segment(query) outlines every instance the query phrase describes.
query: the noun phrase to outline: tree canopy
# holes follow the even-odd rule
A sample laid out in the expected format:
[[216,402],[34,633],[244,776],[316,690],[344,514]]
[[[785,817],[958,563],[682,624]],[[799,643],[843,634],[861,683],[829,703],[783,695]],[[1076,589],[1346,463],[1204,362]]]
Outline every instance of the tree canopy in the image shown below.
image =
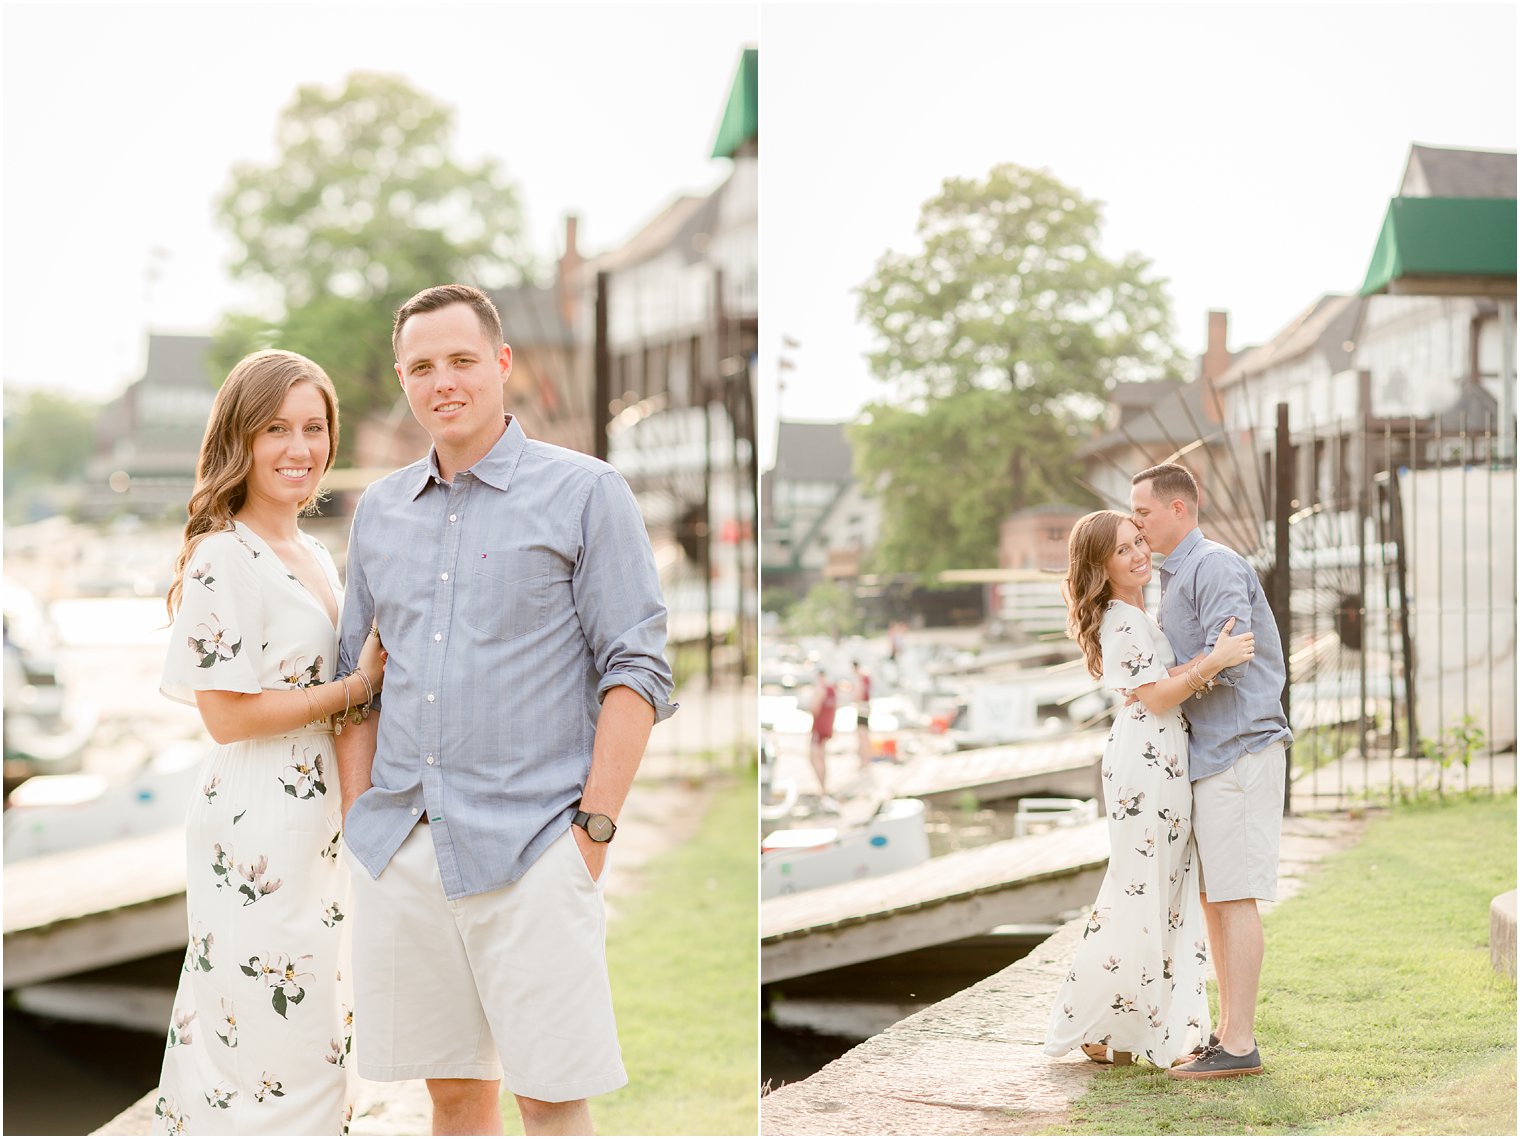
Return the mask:
[[237,164],[218,206],[219,216],[241,248],[231,270],[237,278],[263,283],[278,301],[281,315],[272,320],[249,314],[228,314],[217,337],[216,362],[227,367],[253,348],[275,345],[310,355],[333,377],[348,421],[389,400],[394,377],[388,331],[395,308],[423,287],[456,280],[492,289],[531,276],[531,259],[524,244],[518,193],[493,158],[466,165],[451,156],[454,111],[395,76],[356,71],[337,92],[316,85],[302,86],[280,116],[276,131],[279,153],[271,165]]
[[879,338],[868,359],[874,375],[891,389],[889,397],[870,405],[851,432],[859,473],[887,505],[875,561],[879,570],[927,572],[995,564],[999,522],[1017,509],[1048,502],[1085,497],[1076,484],[1075,449],[1102,410],[1104,397],[1116,381],[1160,378],[1179,371],[1181,360],[1171,338],[1171,312],[1163,281],[1137,253],[1113,261],[1100,252],[1101,206],[1046,172],[1004,163],[981,179],[952,177],[922,209],[917,230],[922,245],[911,253],[886,252],[860,291],[859,314]]

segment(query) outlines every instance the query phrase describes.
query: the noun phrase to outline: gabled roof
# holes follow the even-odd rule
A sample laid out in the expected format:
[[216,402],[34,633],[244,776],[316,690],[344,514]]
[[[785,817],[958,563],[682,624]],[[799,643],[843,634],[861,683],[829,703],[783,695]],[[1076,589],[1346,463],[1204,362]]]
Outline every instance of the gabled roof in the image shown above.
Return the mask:
[[710,234],[715,226],[720,200],[728,184],[727,180],[706,196],[683,196],[673,199],[623,246],[586,262],[582,271],[590,273],[626,269],[661,255],[672,249],[676,250],[687,264],[700,260],[705,254],[705,243],[697,240],[698,235]]
[[531,285],[520,285],[491,291],[490,295],[499,312],[506,341],[514,346],[575,347],[576,341],[572,328],[564,321],[554,288]]
[[142,381],[158,387],[187,387],[210,390],[217,387],[221,378],[214,375],[210,363],[212,340],[210,336],[154,334],[149,335],[148,355]]
[[841,422],[811,422],[783,421],[778,424],[776,460],[773,477],[790,482],[828,482],[842,484],[854,481],[853,456],[844,432],[845,424]]
[[1242,353],[1220,377],[1217,383],[1220,388],[1227,387],[1312,351],[1317,351],[1325,357],[1332,373],[1343,371],[1351,362],[1351,352],[1345,347],[1352,339],[1364,301],[1361,297],[1327,293],[1303,310],[1265,344]]
[[1084,444],[1078,451],[1079,457],[1088,458],[1113,449],[1137,445],[1164,445],[1171,448],[1194,439],[1199,430],[1207,432],[1211,426],[1217,426],[1217,417],[1207,412],[1206,385],[1200,381],[1165,380],[1161,381],[1121,383],[1110,393],[1110,400],[1120,407],[1121,415],[1119,425]]
[[1517,193],[1516,153],[1512,151],[1492,151],[1438,147],[1414,144],[1411,148],[1399,192],[1401,197],[1500,198],[1515,198]]

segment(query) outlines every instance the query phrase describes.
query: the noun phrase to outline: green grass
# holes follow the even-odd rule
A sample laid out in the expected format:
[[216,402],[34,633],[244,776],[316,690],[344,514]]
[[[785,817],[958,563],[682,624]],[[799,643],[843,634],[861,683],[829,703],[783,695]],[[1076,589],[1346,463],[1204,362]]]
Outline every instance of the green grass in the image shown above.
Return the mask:
[[[758,1121],[758,822],[754,770],[742,777],[714,781],[713,797],[696,837],[641,869],[639,891],[618,900],[618,915],[609,925],[607,950],[621,1047],[630,1082],[626,1088],[591,1100],[596,1131],[605,1135],[755,1135]],[[508,1135],[522,1135],[520,1120],[507,1095],[504,1116]]]
[[1090,1080],[1087,1092],[1072,1104],[1065,1131],[1074,1134],[1515,1134],[1516,991],[1514,982],[1492,972],[1488,943],[1490,901],[1515,886],[1516,800],[1513,794],[1493,799],[1411,804],[1373,820],[1359,845],[1328,860],[1300,894],[1266,915],[1266,953],[1256,1034],[1267,1070],[1261,1078],[1181,1084],[1150,1068],[1113,1069]]

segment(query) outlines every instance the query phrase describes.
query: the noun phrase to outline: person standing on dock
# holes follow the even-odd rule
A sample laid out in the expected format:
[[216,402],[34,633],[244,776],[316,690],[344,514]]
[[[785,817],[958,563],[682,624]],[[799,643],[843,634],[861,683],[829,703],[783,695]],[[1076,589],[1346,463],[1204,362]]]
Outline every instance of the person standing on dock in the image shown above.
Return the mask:
[[871,674],[861,662],[852,662],[854,673],[852,680],[853,698],[856,714],[858,755],[861,769],[867,768],[871,763],[873,756],[869,724],[872,681]]
[[1080,647],[1089,673],[1107,688],[1136,698],[1119,709],[1103,753],[1101,771],[1110,842],[1109,862],[1097,898],[1089,910],[1082,943],[1055,1001],[1044,1051],[1059,1057],[1078,1045],[1096,1063],[1127,1063],[1140,1056],[1165,1069],[1207,1035],[1206,952],[1191,821],[1192,797],[1187,777],[1188,739],[1179,708],[1184,700],[1228,666],[1249,658],[1253,639],[1249,633],[1232,637],[1228,620],[1212,652],[1172,672],[1172,653],[1154,618],[1145,609],[1143,590],[1152,575],[1150,550],[1135,524],[1122,513],[1101,510],[1078,521],[1070,536],[1068,568],[1062,591],[1068,606],[1068,633]]
[[812,710],[812,722],[810,734],[810,760],[818,782],[820,801],[823,810],[838,813],[840,805],[828,794],[827,781],[827,748],[833,734],[835,717],[838,710],[838,690],[825,669],[820,666],[817,671]]
[[420,292],[399,308],[392,328],[396,373],[413,415],[433,440],[429,455],[371,485],[356,509],[348,552],[348,597],[340,641],[344,661],[357,653],[373,621],[386,642],[391,672],[379,715],[338,737],[347,848],[355,862],[355,997],[367,1030],[357,1040],[360,1075],[379,1081],[426,1080],[436,1134],[501,1134],[501,1083],[513,1094],[528,1134],[591,1134],[589,1098],[626,1085],[605,960],[602,878],[608,847],[654,723],[671,714],[672,674],[664,657],[667,615],[648,535],[627,481],[599,459],[530,439],[503,403],[513,358],[492,299],[469,285],[442,285]]
[[1293,738],[1280,700],[1287,672],[1277,627],[1256,572],[1236,551],[1205,538],[1198,526],[1199,489],[1191,473],[1178,464],[1163,464],[1140,472],[1132,478],[1131,505],[1134,519],[1154,551],[1163,555],[1159,617],[1167,638],[1180,660],[1208,650],[1215,632],[1227,618],[1235,618],[1237,628],[1255,634],[1257,650],[1252,659],[1223,672],[1186,706],[1190,728],[1189,775],[1193,785],[1195,829],[1201,865],[1200,888],[1219,992],[1219,1031],[1196,1057],[1167,1073],[1177,1079],[1226,1078],[1260,1073],[1263,1067],[1253,1031],[1264,944],[1258,900],[1275,900],[1286,773],[1285,747]]

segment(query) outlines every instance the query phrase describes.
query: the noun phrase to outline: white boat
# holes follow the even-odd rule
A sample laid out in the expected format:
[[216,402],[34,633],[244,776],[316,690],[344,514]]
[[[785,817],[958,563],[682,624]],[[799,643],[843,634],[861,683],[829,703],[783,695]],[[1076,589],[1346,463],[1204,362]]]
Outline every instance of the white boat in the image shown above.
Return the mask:
[[923,801],[915,799],[889,799],[864,826],[848,829],[830,827],[772,831],[763,841],[761,856],[761,895],[763,899],[891,873],[926,861],[930,856]]

